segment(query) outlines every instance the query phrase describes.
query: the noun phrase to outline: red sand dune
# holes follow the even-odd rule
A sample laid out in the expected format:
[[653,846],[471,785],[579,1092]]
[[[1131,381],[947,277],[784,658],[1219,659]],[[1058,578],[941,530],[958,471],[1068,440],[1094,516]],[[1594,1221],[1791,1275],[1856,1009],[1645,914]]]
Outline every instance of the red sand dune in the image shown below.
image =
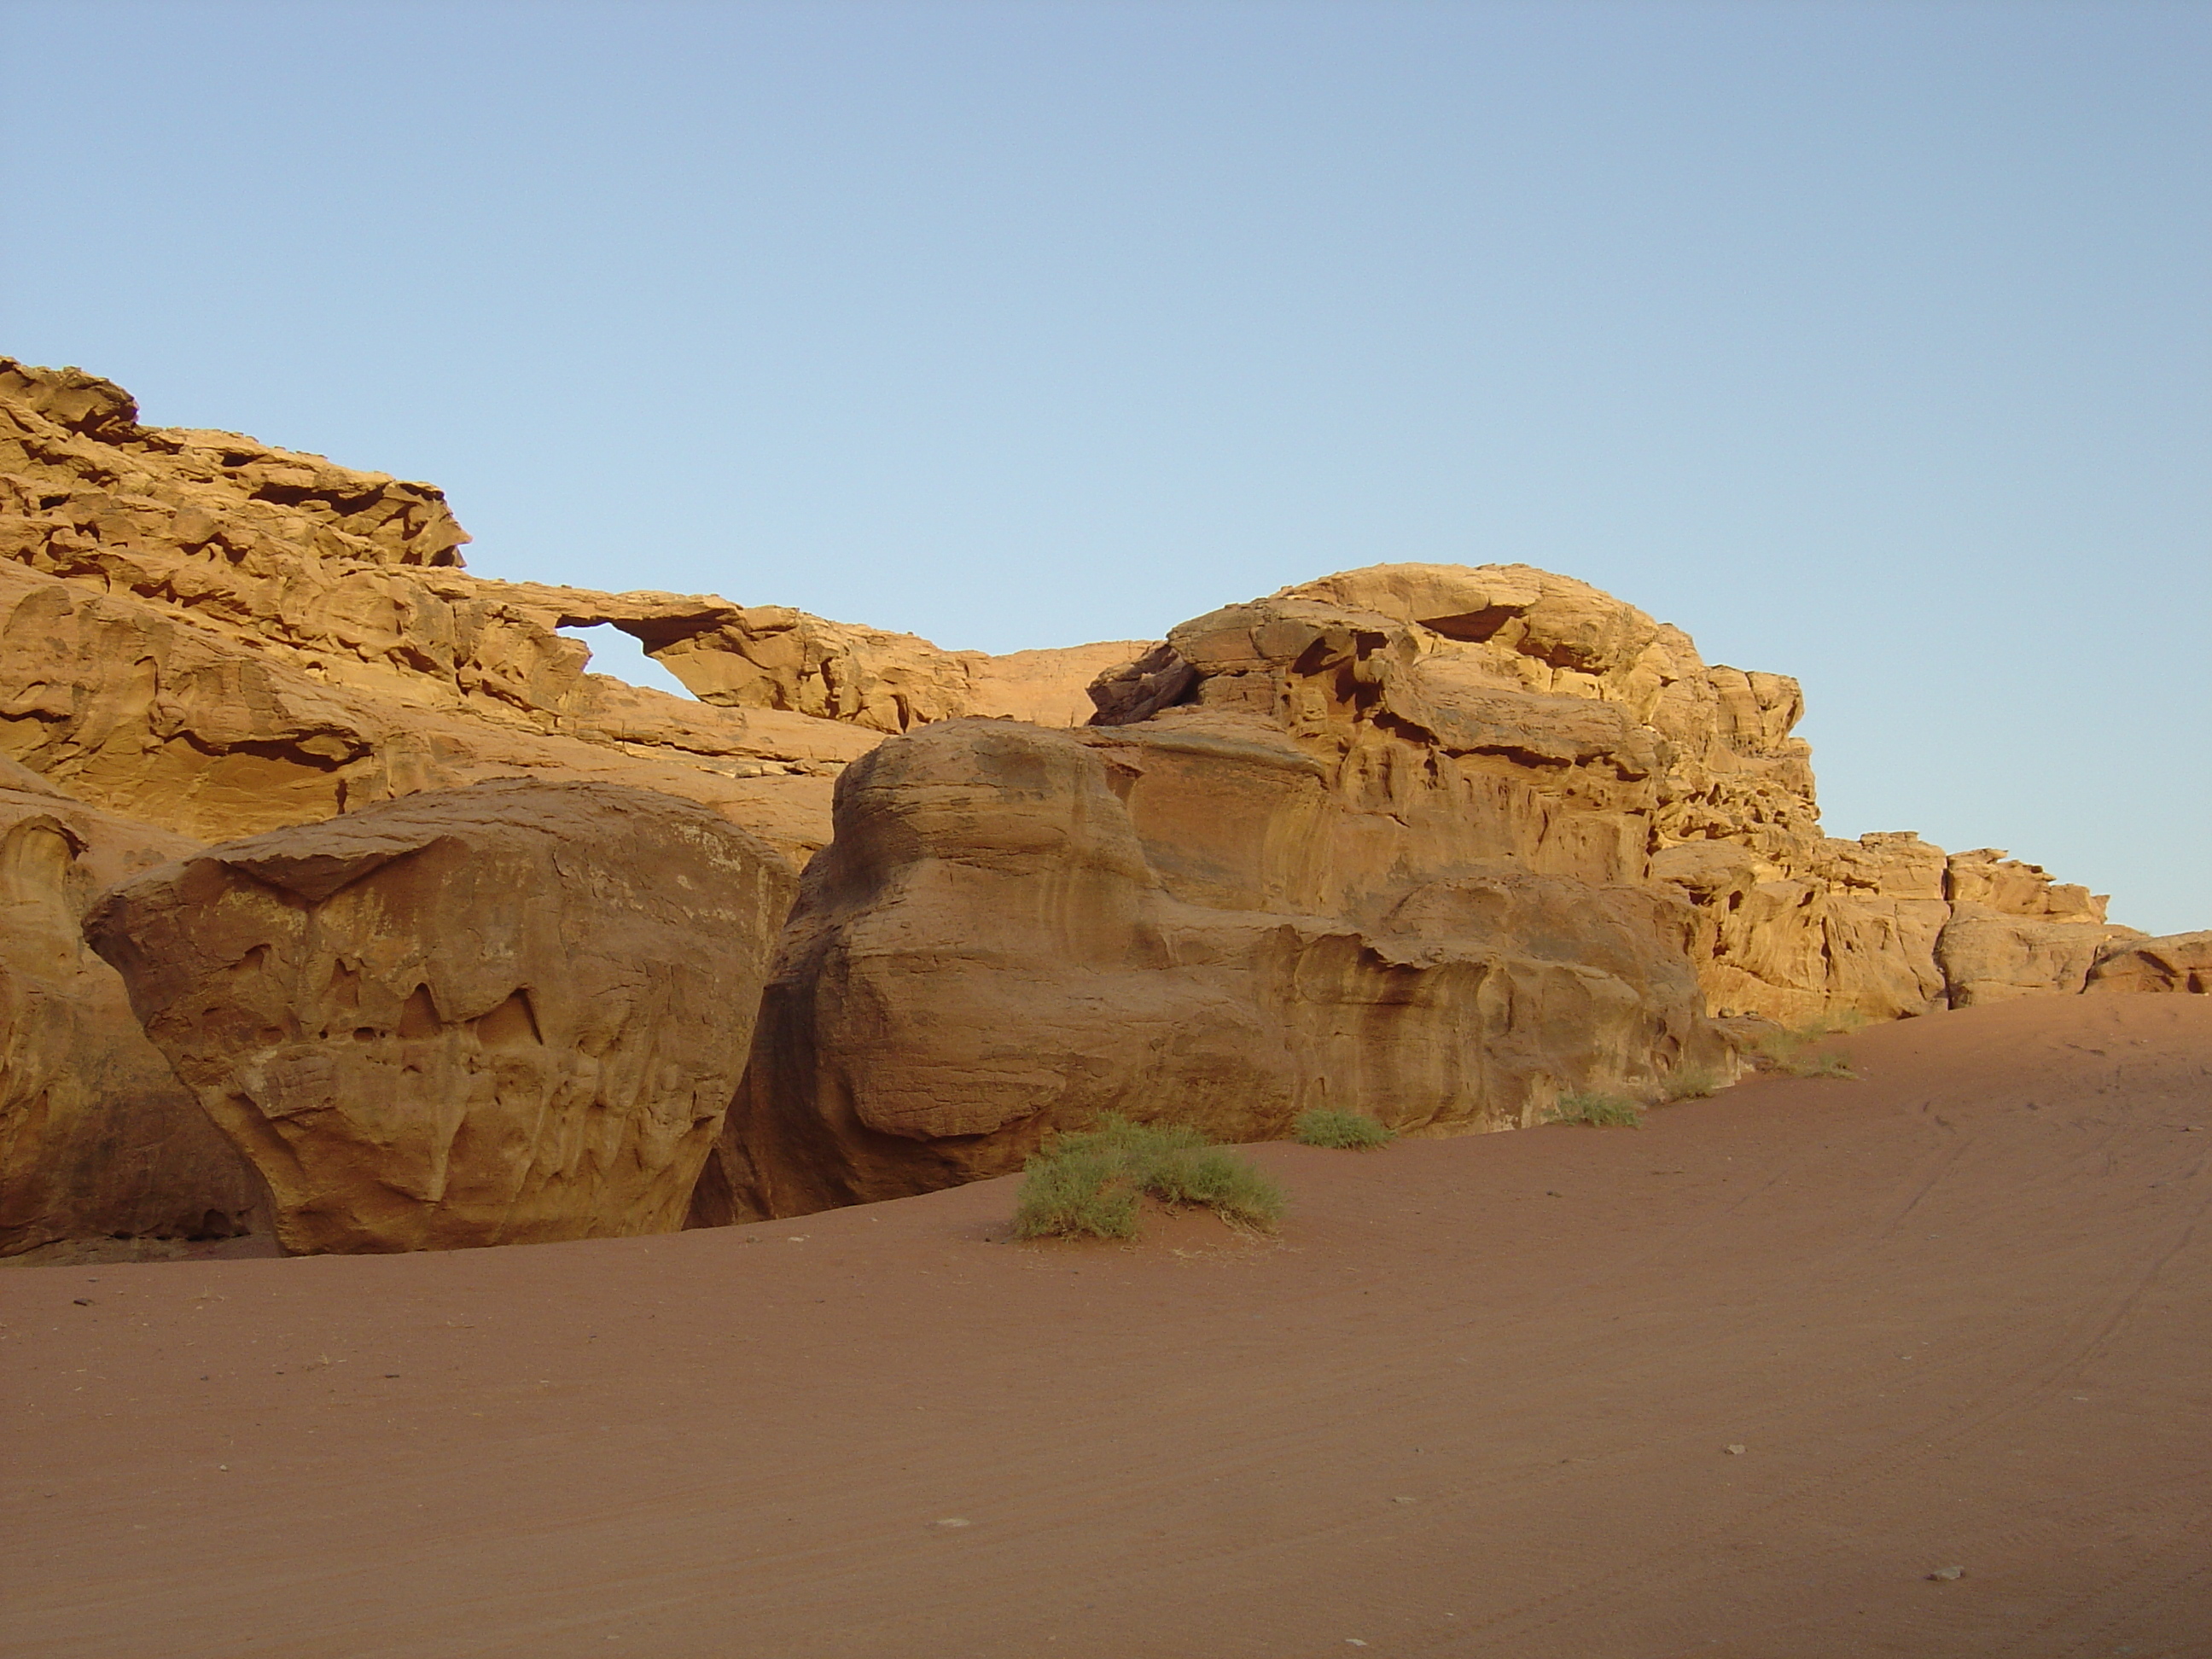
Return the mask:
[[49,1659],[298,1659],[1096,1656],[1437,1655],[1575,1658],[2212,1655],[2212,1234],[2204,1223],[2212,1139],[2212,998],[2041,999],[1881,1027],[1844,1043],[1863,1082],[1765,1079],[1655,1114],[1642,1131],[1559,1128],[1348,1153],[1260,1148],[1296,1204],[1279,1243],[1242,1243],[1209,1218],[1179,1218],[1137,1247],[1007,1244],[1007,1182],[736,1231],[454,1255],[56,1267],[0,1274],[15,1436],[5,1461],[7,1652]]

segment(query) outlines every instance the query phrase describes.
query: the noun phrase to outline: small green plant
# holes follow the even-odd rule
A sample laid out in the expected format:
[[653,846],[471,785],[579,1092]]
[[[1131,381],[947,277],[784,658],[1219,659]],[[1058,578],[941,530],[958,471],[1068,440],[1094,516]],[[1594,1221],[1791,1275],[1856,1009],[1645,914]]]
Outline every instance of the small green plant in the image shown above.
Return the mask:
[[1367,1150],[1381,1147],[1395,1139],[1395,1133],[1376,1120],[1363,1113],[1338,1109],[1313,1108],[1299,1115],[1292,1128],[1295,1139],[1304,1145],[1334,1149]]
[[1105,1154],[1062,1154],[1030,1158],[1017,1200],[1013,1227],[1021,1237],[1091,1236],[1111,1238],[1133,1237],[1137,1234],[1140,1191],[1127,1178],[1119,1161]]
[[1554,1121],[1579,1123],[1595,1127],[1640,1127],[1642,1108],[1638,1103],[1625,1097],[1598,1092],[1569,1091],[1560,1096],[1553,1114]]
[[1858,1029],[1864,1021],[1854,1013],[1819,1016],[1796,1027],[1768,1031],[1753,1041],[1753,1051],[1764,1068],[1775,1070],[1793,1077],[1854,1080],[1857,1075],[1839,1054],[1812,1053],[1814,1044]]
[[1723,1085],[1721,1073],[1712,1067],[1680,1067],[1668,1075],[1662,1087],[1662,1099],[1669,1103],[1690,1099],[1709,1097],[1717,1093]]
[[1226,1149],[1209,1145],[1200,1132],[1187,1126],[1139,1124],[1110,1115],[1091,1130],[1060,1134],[1047,1149],[1030,1159],[1016,1204],[1013,1229],[1019,1237],[1135,1237],[1142,1198],[1148,1196],[1165,1204],[1212,1208],[1232,1223],[1267,1231],[1279,1222],[1285,1203],[1280,1188],[1260,1169]]

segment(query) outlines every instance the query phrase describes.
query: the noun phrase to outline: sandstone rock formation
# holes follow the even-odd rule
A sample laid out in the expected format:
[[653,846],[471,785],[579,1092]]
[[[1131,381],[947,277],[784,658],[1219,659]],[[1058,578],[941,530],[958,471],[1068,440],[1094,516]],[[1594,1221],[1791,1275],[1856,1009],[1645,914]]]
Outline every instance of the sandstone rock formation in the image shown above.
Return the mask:
[[[441,492],[217,432],[150,428],[111,382],[0,360],[0,786],[48,802],[13,854],[24,872],[0,948],[2,1107],[72,1123],[0,1147],[0,1248],[60,1225],[173,1226],[204,1189],[208,1227],[234,1225],[253,1183],[150,1073],[125,1088],[60,1053],[137,1054],[99,965],[56,942],[114,849],[247,838],[130,885],[94,924],[170,1055],[270,1178],[293,1248],[374,1249],[670,1225],[714,1124],[724,1038],[751,1016],[742,990],[702,1012],[666,988],[662,926],[681,902],[557,827],[612,812],[632,852],[676,821],[741,826],[809,873],[776,963],[751,1067],[690,1206],[702,1221],[914,1191],[1009,1168],[1048,1129],[1108,1109],[1195,1117],[1232,1137],[1279,1133],[1306,1103],[1354,1105],[1418,1133],[1526,1123],[1565,1088],[1663,1091],[1674,1073],[1729,1064],[1708,1018],[1896,1017],[2036,993],[2197,984],[2195,948],[2111,927],[2100,900],[1989,848],[1952,856],[1909,834],[1823,836],[1795,681],[1705,663],[1686,634],[1583,583],[1522,566],[1389,565],[1337,574],[1185,623],[1164,639],[991,656],[767,605],[478,580]],[[592,674],[576,629],[632,635],[696,694],[684,701]],[[552,986],[623,979],[622,951],[663,963],[636,1015],[598,1014]],[[603,902],[642,921],[562,981],[559,928]],[[91,1145],[163,1148],[129,1204]],[[548,921],[514,911],[488,869],[562,895]],[[761,950],[782,888],[763,874],[742,951]],[[477,963],[461,934],[475,917],[513,945]]]
[[773,941],[790,898],[787,866],[766,845],[696,805],[642,791],[593,783],[489,782],[459,791],[427,793],[204,851],[112,888],[87,920],[87,936],[122,974],[146,1029],[214,1120],[267,1179],[281,1242],[294,1252],[429,1249],[653,1232],[678,1226],[738,1080]]
[[1059,727],[1082,724],[1091,717],[1086,686],[1097,673],[1146,651],[1146,642],[1119,641],[994,656],[981,652],[947,652],[917,636],[840,623],[783,606],[739,607],[720,600],[656,594],[601,595],[574,590],[539,590],[516,584],[508,591],[520,601],[539,603],[540,593],[559,596],[543,609],[558,613],[560,626],[611,625],[635,636],[702,702],[723,707],[779,710],[892,734],[928,722],[970,715],[1000,716]]
[[2141,935],[2106,922],[2106,897],[2091,895],[2084,886],[2057,884],[2041,867],[2010,859],[2002,849],[1984,848],[1954,855],[1947,862],[1946,891],[1952,910],[1938,943],[1937,957],[1948,986],[1949,1006],[1961,1007],[2050,992],[2075,993],[2083,989],[2090,967],[2110,944]]
[[1111,1110],[1193,1119],[1230,1139],[1281,1133],[1306,1105],[1347,1105],[1413,1133],[1506,1127],[1538,1118],[1564,1088],[1663,1093],[1674,1070],[1723,1064],[1705,1010],[1798,1022],[1841,1012],[1886,1018],[2033,990],[2075,990],[2107,929],[2099,900],[1990,850],[1950,857],[1909,834],[1822,837],[1793,681],[1705,665],[1686,635],[1583,584],[1524,567],[1389,566],[1340,574],[1194,619],[1093,684],[1097,725],[1066,736],[975,720],[929,725],[876,750],[840,781],[835,840],[810,867],[772,979],[749,1077],[694,1218],[782,1213],[921,1189],[1014,1168],[1045,1133]]
[[2109,944],[2087,971],[2085,990],[2090,993],[2174,993],[2212,994],[2212,931],[2199,931],[2154,938],[2137,938]]
[[[505,775],[598,778],[699,799],[801,860],[826,838],[830,780],[886,731],[967,713],[1069,715],[1113,645],[996,659],[775,608],[659,593],[613,594],[475,579],[459,569],[463,534],[440,491],[220,433],[143,428],[126,392],[82,372],[40,370],[0,357],[0,750],[102,808],[204,840],[320,818],[395,795]],[[588,647],[558,630],[605,623],[637,636],[703,699],[690,702],[585,672]]]
[[1080,1126],[1103,1110],[1197,1121],[1226,1139],[1281,1135],[1300,1109],[1323,1103],[1370,1113],[1406,1133],[1455,1133],[1534,1122],[1572,1088],[1661,1093],[1677,1070],[1723,1073],[1726,1046],[1705,1020],[1688,957],[1691,907],[1643,878],[1650,740],[1589,703],[1541,696],[1522,708],[1449,678],[1423,678],[1407,629],[1297,600],[1218,613],[1170,637],[1197,686],[1230,692],[1131,724],[1064,734],[987,720],[934,725],[884,745],[840,779],[836,839],[808,869],[764,1006],[752,1066],[695,1219],[787,1213],[938,1187],[1015,1168],[1049,1128]]
[[247,1231],[263,1200],[259,1181],[205,1115],[132,1017],[120,978],[85,945],[79,929],[86,903],[109,882],[191,851],[191,842],[90,810],[19,768],[0,763],[0,1256],[64,1240],[99,1237],[225,1237]]
[[1705,664],[1686,634],[1583,583],[1528,568],[1397,565],[1342,573],[1182,625],[1149,656],[1103,678],[1093,690],[1102,723],[1143,720],[1180,705],[1243,708],[1311,742],[1322,735],[1328,675],[1352,674],[1373,706],[1345,728],[1342,763],[1352,779],[1382,777],[1430,813],[1445,769],[1489,797],[1522,840],[1604,835],[1616,841],[1606,879],[1662,881],[1692,900],[1697,913],[1692,952],[1712,1011],[1799,1023],[1827,1013],[1888,1018],[1948,1006],[1951,994],[1936,948],[1953,915],[1945,854],[1909,834],[1872,835],[1853,842],[1821,836],[1808,747],[1790,734],[1803,710],[1796,681]]

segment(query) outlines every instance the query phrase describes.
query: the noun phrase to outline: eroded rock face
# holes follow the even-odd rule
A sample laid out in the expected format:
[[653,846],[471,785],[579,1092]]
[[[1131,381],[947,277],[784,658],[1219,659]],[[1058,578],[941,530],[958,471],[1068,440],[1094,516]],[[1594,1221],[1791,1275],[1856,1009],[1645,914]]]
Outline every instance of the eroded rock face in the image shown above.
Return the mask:
[[2085,991],[2094,993],[2153,993],[2212,994],[2212,931],[2199,931],[2154,938],[2136,938],[2108,944],[2087,972]]
[[[439,491],[223,433],[144,428],[123,390],[79,371],[37,369],[0,357],[0,751],[102,809],[200,840],[222,840],[327,817],[392,797],[501,776],[573,777],[627,783],[700,801],[775,843],[796,866],[828,837],[830,786],[837,772],[881,738],[919,721],[972,713],[1067,717],[1103,660],[1128,654],[1117,645],[994,658],[775,608],[652,592],[623,594],[479,580],[459,568],[463,534]],[[605,624],[639,637],[705,700],[689,702],[586,672],[587,646],[558,630]]]
[[1324,759],[1350,798],[1446,828],[1471,815],[1483,843],[1548,870],[1669,884],[1698,912],[1692,951],[1712,1012],[1799,1024],[1826,1014],[1890,1019],[2010,994],[2075,990],[2107,928],[2100,900],[1987,850],[1952,858],[1907,832],[1840,840],[1822,836],[1808,746],[1790,734],[1803,710],[1795,680],[1704,663],[1687,635],[1585,584],[1523,566],[1393,565],[1341,573],[1184,623],[1149,654],[1103,675],[1091,690],[1102,725],[1146,724],[1182,708],[1237,709],[1281,728]]
[[751,1072],[698,1216],[779,1213],[919,1189],[1012,1169],[1044,1132],[1110,1111],[1194,1119],[1225,1139],[1279,1133],[1305,1105],[1348,1104],[1414,1133],[1492,1128],[1531,1121],[1565,1088],[1660,1093],[1681,1066],[1726,1066],[1705,1012],[1798,1023],[1838,1012],[1892,1018],[2009,994],[2075,990],[2109,929],[2099,900],[1990,850],[1951,857],[1910,834],[1823,837],[1794,681],[1705,664],[1687,636],[1582,583],[1524,567],[1388,566],[1344,573],[1200,617],[1093,682],[1094,725],[1066,737],[971,721],[937,723],[877,750],[841,781],[835,842],[811,868],[773,979]]
[[[1845,1011],[1877,1018],[2081,985],[2116,937],[2098,900],[1990,850],[1950,857],[1909,835],[1823,837],[1794,681],[1705,663],[1686,635],[1582,583],[1522,566],[1391,565],[1338,574],[1185,623],[1166,639],[993,656],[721,598],[482,581],[460,568],[461,533],[439,491],[219,433],[149,428],[110,382],[0,361],[0,757],[98,810],[204,842],[366,812],[489,779],[580,780],[683,798],[762,836],[795,868],[830,840],[836,781],[890,734],[909,739],[854,783],[779,968],[762,1063],[699,1196],[702,1215],[902,1192],[1003,1168],[1045,1128],[1110,1103],[1146,1115],[1180,1091],[1225,1133],[1272,1133],[1316,1097],[1366,1103],[1417,1133],[1523,1121],[1562,1086],[1654,1087],[1709,1045],[1695,989],[1712,1012],[1798,1021]],[[352,1226],[295,1181],[295,1234],[358,1249],[480,1226],[490,1199],[438,1197],[443,1129],[392,1141],[404,1201]],[[452,1079],[505,1073],[507,1027],[430,998],[438,1030],[408,1015],[402,1002],[351,1028],[376,1054],[433,1042]],[[692,687],[691,702],[592,675],[573,629],[626,631]],[[293,1131],[381,1170],[380,1133],[328,1105],[276,1112],[256,1145],[279,1168]],[[337,994],[286,969],[251,995],[297,1011],[277,1048],[338,1061]],[[240,917],[320,909],[296,890],[234,871]],[[203,969],[143,958],[147,983]]]
[[1795,1025],[1828,1013],[1891,1019],[1947,1007],[1948,990],[1935,946],[1952,914],[1944,887],[1946,860],[1942,850],[1905,833],[1869,835],[1856,842],[1812,836],[1776,858],[1761,858],[1741,841],[1719,836],[1662,846],[1652,854],[1652,874],[1690,895],[1698,906],[1698,937],[1692,951],[1716,1012],[1758,1015]]
[[191,851],[191,842],[89,809],[19,769],[0,763],[0,1255],[14,1255],[58,1241],[97,1237],[226,1237],[249,1231],[264,1201],[258,1179],[214,1126],[140,1029],[118,976],[87,946],[79,931],[85,906],[107,883]]
[[642,791],[606,785],[496,782],[422,794],[201,852],[112,889],[88,918],[87,936],[123,975],[145,1029],[213,1119],[267,1179],[281,1241],[294,1252],[433,1249],[647,1233],[678,1226],[741,1070],[773,939],[790,898],[787,868],[764,844],[697,805]]
[[696,799],[769,839],[796,863],[827,837],[830,787],[836,771],[876,740],[861,728],[797,715],[710,708],[586,673],[586,646],[562,634],[571,591],[481,581],[459,570],[460,532],[439,492],[225,434],[143,428],[122,390],[76,371],[40,371],[0,358],[0,750],[97,807],[200,840],[220,840],[327,817],[398,795],[506,775],[606,779]]
[[2002,849],[1983,848],[1954,855],[1947,861],[1946,888],[1952,911],[1938,941],[1937,957],[1947,981],[1949,1006],[1964,1007],[2027,995],[2082,991],[2093,963],[2114,941],[2139,938],[2137,932],[2106,922],[2106,899],[2078,885],[2056,884],[2042,867],[2011,859]]
[[1342,573],[1183,624],[1150,655],[1103,677],[1092,689],[1102,724],[1148,722],[1181,707],[1237,708],[1281,727],[1322,756],[1353,799],[1456,836],[1470,815],[1485,846],[1590,879],[1666,882],[1696,907],[1692,955],[1713,1010],[1796,1022],[1831,1012],[1888,1018],[1946,1005],[1934,945],[1948,915],[1942,853],[1905,834],[1842,842],[1820,836],[1808,746],[1790,735],[1803,708],[1794,680],[1705,664],[1687,635],[1585,584],[1529,568],[1400,565]]
[[1554,861],[1593,871],[1540,870],[1473,835],[1444,848],[1442,820],[1412,825],[1345,799],[1317,760],[1279,729],[1244,714],[1192,712],[1146,726],[1066,735],[1011,723],[967,720],[933,726],[882,746],[840,780],[836,841],[809,868],[765,1002],[751,1069],[696,1220],[786,1214],[927,1189],[1014,1170],[1048,1129],[1080,1127],[1104,1110],[1199,1123],[1224,1140],[1278,1137],[1310,1105],[1364,1110],[1408,1133],[1468,1132],[1534,1122],[1566,1088],[1656,1091],[1678,1067],[1723,1067],[1725,1048],[1705,1022],[1686,953],[1689,907],[1650,884],[1604,880],[1614,850],[1605,838],[1557,837]]

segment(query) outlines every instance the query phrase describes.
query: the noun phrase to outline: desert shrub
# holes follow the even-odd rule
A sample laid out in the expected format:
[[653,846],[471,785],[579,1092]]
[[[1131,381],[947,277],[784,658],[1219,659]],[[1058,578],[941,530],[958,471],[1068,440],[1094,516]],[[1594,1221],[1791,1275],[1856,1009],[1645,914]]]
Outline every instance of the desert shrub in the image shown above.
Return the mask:
[[1642,1107],[1638,1103],[1625,1097],[1598,1092],[1570,1091],[1561,1095],[1553,1114],[1554,1121],[1580,1123],[1593,1127],[1640,1127]]
[[1796,1027],[1765,1032],[1753,1042],[1753,1052],[1763,1068],[1775,1070],[1794,1077],[1855,1079],[1856,1075],[1840,1055],[1812,1052],[1814,1044],[1857,1029],[1865,1022],[1855,1014],[1819,1016]]
[[1667,1103],[1707,1097],[1717,1093],[1724,1085],[1721,1073],[1711,1067],[1683,1067],[1672,1072],[1663,1084],[1662,1097]]
[[1127,1177],[1123,1165],[1112,1157],[1095,1152],[1041,1157],[1030,1159],[1015,1205],[1014,1228],[1019,1237],[1132,1237],[1137,1234],[1139,1191]]
[[1209,1145],[1201,1133],[1186,1125],[1143,1125],[1111,1115],[1091,1130],[1063,1133],[1027,1164],[1025,1179],[1017,1198],[1013,1227],[1018,1236],[1132,1237],[1137,1234],[1140,1200],[1147,1195],[1166,1204],[1210,1207],[1233,1223],[1266,1231],[1278,1223],[1285,1206],[1281,1189],[1267,1174],[1227,1149]]
[[1285,1201],[1279,1185],[1248,1160],[1220,1147],[1209,1146],[1173,1155],[1155,1167],[1143,1190],[1164,1203],[1210,1207],[1229,1220],[1263,1231],[1271,1230],[1280,1220]]
[[1800,1053],[1781,1062],[1779,1068],[1793,1077],[1856,1080],[1858,1075],[1842,1056],[1831,1054],[1808,1054]]
[[1334,1149],[1365,1150],[1381,1147],[1395,1139],[1395,1133],[1375,1119],[1364,1114],[1345,1109],[1315,1108],[1300,1114],[1294,1124],[1294,1139],[1305,1145]]

